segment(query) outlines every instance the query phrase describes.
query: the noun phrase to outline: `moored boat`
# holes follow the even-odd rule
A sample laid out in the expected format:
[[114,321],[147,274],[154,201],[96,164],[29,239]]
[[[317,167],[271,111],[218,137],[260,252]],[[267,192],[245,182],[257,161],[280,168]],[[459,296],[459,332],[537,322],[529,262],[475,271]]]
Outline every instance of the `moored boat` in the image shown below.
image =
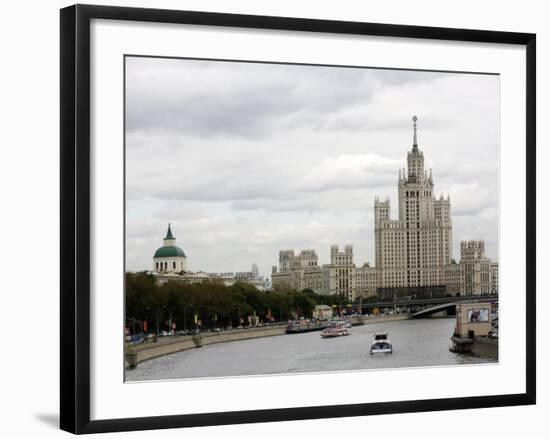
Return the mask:
[[344,318],[340,317],[338,318],[334,318],[328,323],[331,324],[341,325],[344,326],[346,328],[351,328],[352,326],[351,322],[350,322]]
[[308,321],[302,320],[304,321],[294,321],[289,323],[284,331],[288,334],[296,334],[315,331],[319,331],[327,327],[327,324],[323,322]]

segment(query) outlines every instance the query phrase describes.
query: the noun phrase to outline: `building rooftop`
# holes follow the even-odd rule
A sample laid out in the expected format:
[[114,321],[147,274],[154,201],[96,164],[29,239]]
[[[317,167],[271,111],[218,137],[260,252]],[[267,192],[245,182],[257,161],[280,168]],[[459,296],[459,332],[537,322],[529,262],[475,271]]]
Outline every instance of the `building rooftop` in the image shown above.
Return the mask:
[[154,258],[175,257],[186,257],[184,251],[180,248],[176,246],[165,246],[157,249],[154,255]]

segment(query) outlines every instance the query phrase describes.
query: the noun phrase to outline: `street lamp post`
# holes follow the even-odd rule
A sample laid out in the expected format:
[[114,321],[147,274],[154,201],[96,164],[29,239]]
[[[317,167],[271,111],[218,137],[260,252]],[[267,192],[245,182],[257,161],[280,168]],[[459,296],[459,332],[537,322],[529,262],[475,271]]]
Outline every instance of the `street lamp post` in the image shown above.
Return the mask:
[[186,325],[187,306],[186,302],[184,305],[183,328],[185,332],[187,330]]
[[146,316],[145,318],[147,322],[147,330],[149,333],[149,325],[148,321],[149,319],[149,315],[150,307],[148,306],[146,306]]

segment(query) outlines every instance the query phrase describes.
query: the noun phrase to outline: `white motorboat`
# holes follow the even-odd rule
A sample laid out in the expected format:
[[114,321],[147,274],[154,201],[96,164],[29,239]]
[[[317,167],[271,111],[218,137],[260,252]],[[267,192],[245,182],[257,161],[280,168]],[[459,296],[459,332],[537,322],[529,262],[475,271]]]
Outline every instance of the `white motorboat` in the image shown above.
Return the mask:
[[386,332],[379,332],[375,333],[373,342],[372,342],[370,350],[370,354],[381,353],[393,353],[393,348],[391,343]]

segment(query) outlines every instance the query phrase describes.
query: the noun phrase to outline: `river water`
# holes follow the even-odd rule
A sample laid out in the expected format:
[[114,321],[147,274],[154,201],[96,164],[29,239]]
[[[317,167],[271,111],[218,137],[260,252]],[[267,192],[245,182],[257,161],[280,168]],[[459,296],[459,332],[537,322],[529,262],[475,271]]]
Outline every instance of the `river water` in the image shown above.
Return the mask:
[[[482,363],[495,361],[449,352],[449,342],[455,323],[455,318],[405,320],[364,325],[351,328],[349,336],[329,339],[322,339],[319,332],[285,335],[208,345],[198,349],[193,349],[146,361],[140,364],[135,369],[126,371],[126,381],[162,380],[171,379],[311,372],[430,366]],[[393,346],[393,354],[378,354],[370,355],[369,350],[374,332],[387,331]]]

